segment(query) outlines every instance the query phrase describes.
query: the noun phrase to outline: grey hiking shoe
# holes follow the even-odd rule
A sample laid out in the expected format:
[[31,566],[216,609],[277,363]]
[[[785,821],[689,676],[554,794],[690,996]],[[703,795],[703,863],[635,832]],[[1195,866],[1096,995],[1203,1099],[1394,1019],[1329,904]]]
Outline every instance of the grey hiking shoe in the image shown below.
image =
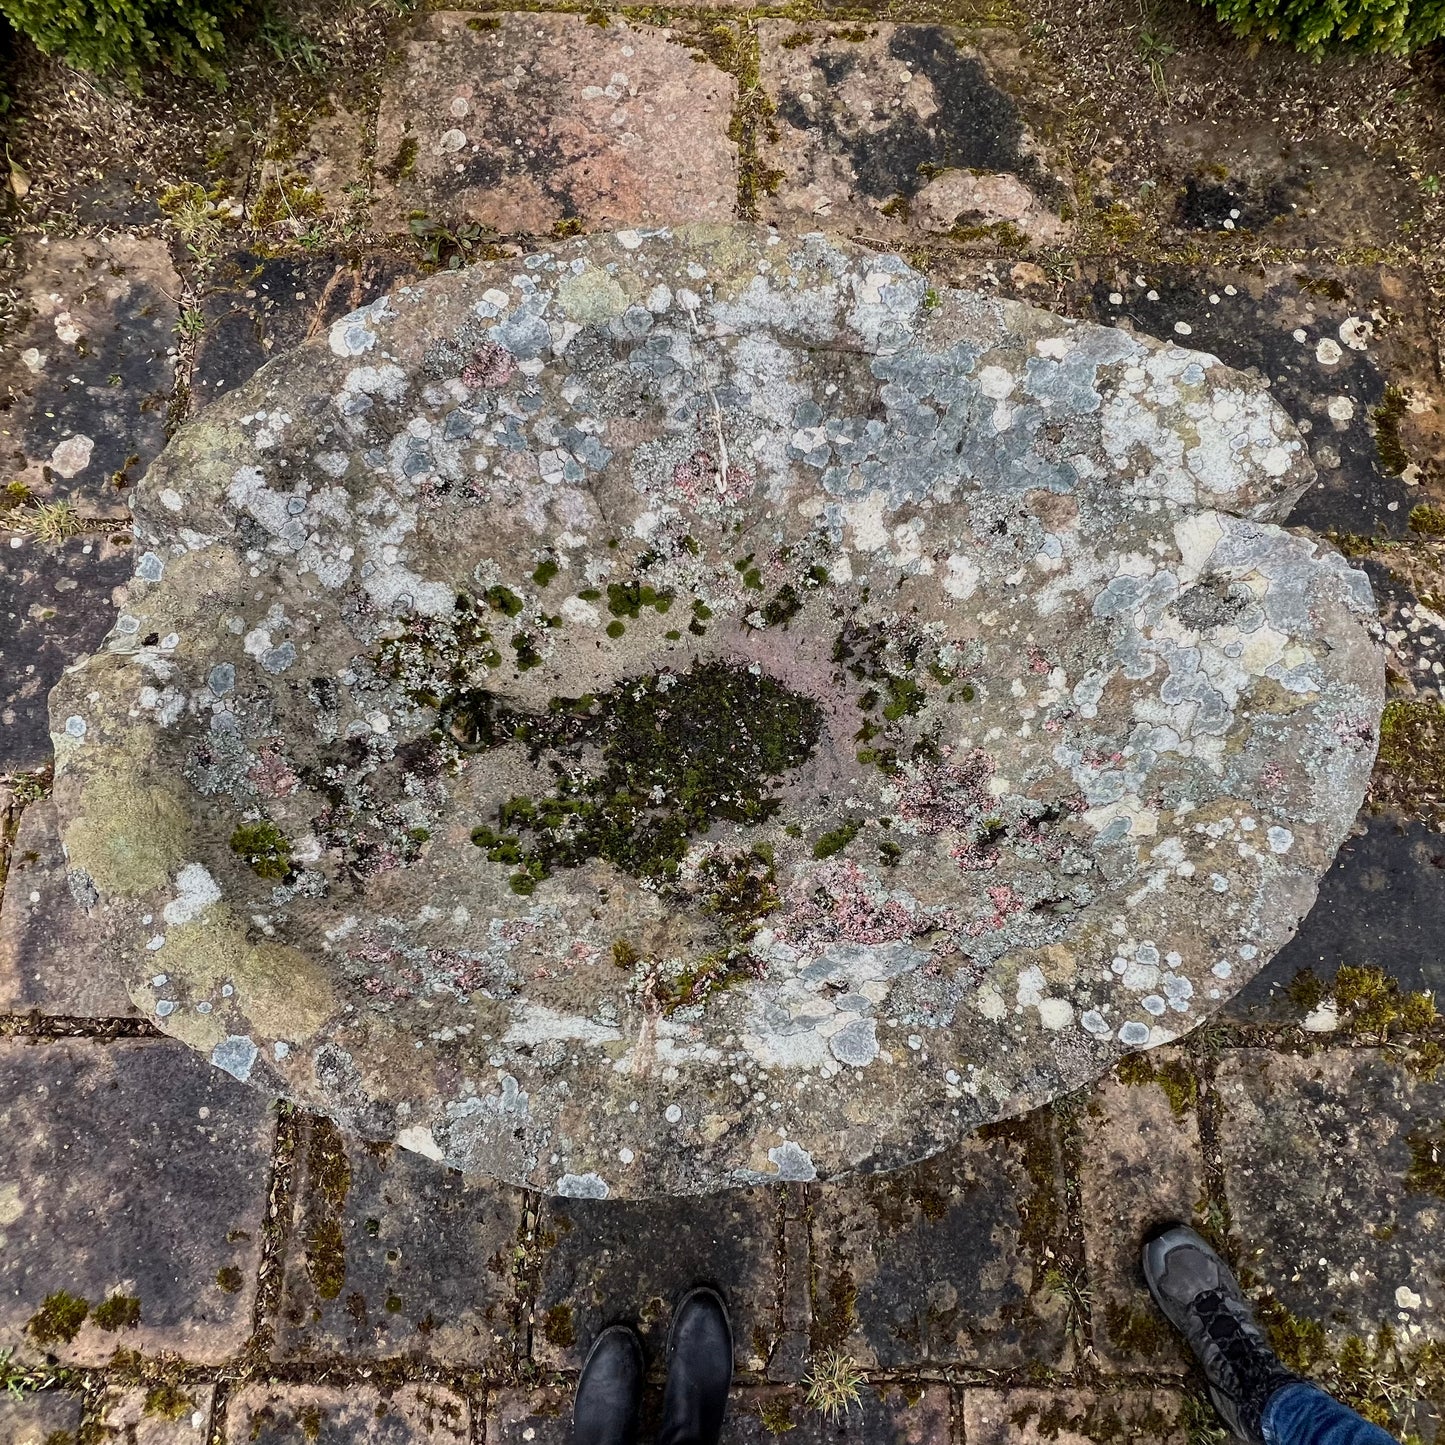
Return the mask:
[[1143,1249],[1143,1271],[1152,1296],[1171,1323],[1181,1332],[1199,1361],[1208,1382],[1211,1401],[1227,1425],[1241,1439],[1263,1445],[1261,1418],[1267,1400],[1280,1388],[1300,1378],[1285,1368],[1267,1341],[1229,1268],[1198,1233],[1176,1224],[1149,1240]]

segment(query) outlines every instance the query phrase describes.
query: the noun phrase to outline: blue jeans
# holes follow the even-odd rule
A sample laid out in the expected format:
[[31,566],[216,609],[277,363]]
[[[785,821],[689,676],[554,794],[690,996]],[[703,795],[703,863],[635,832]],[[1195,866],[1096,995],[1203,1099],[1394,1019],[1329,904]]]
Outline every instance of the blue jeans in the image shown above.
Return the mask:
[[1314,1385],[1304,1382],[1285,1386],[1270,1397],[1263,1410],[1262,1431],[1267,1445],[1396,1445],[1393,1437]]

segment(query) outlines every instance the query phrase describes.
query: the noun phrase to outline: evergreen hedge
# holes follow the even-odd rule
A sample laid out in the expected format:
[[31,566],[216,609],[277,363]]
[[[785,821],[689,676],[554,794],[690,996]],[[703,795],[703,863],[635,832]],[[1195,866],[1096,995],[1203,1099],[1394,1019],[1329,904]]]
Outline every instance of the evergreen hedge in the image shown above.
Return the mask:
[[1445,0],[1199,0],[1243,36],[1286,42],[1310,53],[1337,46],[1405,54],[1445,36]]

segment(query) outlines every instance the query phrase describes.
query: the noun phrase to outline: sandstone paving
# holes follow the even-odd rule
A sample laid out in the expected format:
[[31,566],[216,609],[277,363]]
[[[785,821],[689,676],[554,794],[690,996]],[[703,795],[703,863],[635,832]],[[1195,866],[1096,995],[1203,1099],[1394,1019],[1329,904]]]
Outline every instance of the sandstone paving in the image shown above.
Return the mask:
[[1205,1196],[1205,1176],[1196,1108],[1198,1084],[1187,1061],[1174,1050],[1160,1050],[1130,1062],[1129,1083],[1117,1077],[1105,1080],[1090,1097],[1080,1120],[1079,1177],[1080,1211],[1089,1282],[1094,1347],[1110,1368],[1183,1371],[1189,1367],[1189,1354],[1145,1292],[1139,1262],[1141,1242],[1153,1228],[1172,1222],[1200,1224]]
[[538,1225],[540,1259],[532,1335],[533,1358],[549,1368],[579,1368],[596,1333],[616,1317],[638,1322],[652,1361],[662,1361],[672,1308],[685,1291],[698,1281],[716,1281],[729,1293],[739,1369],[763,1371],[777,1338],[779,1192],[766,1187],[691,1198],[650,1202],[619,1202],[561,1198],[542,1201]]
[[1149,1441],[1153,1445],[1185,1445],[1193,1437],[1184,1415],[1182,1396],[1163,1390],[1132,1390],[1109,1394],[1068,1387],[1057,1389],[967,1389],[962,1392],[963,1437],[972,1445],[1089,1445],[1115,1439]]
[[103,1389],[93,1410],[94,1427],[106,1445],[208,1445],[215,1387],[208,1383],[163,1383],[149,1385],[113,1385]]
[[466,1399],[443,1387],[430,1385],[406,1385],[386,1390],[372,1385],[326,1386],[249,1384],[232,1393],[226,1409],[224,1445],[467,1445],[471,1437],[471,1415]]
[[299,1360],[407,1355],[498,1372],[513,1365],[521,1309],[518,1274],[523,1206],[521,1190],[484,1181],[469,1181],[408,1150],[344,1140],[328,1119],[307,1119],[298,1144],[297,1183],[278,1325],[278,1350],[285,1358]]
[[1058,243],[1069,230],[1056,212],[1064,190],[1043,162],[1016,100],[996,75],[989,59],[946,27],[918,25],[823,26],[764,19],[759,23],[760,79],[774,108],[759,136],[759,155],[769,193],[762,206],[765,219],[783,226],[853,231],[899,243],[919,231],[1022,238],[1037,244]]
[[1294,1056],[1247,1049],[1224,1056],[1215,1078],[1221,1114],[1219,1133],[1227,1193],[1243,1274],[1255,1291],[1275,1301],[1274,1324],[1282,1328],[1290,1317],[1313,1322],[1333,1348],[1351,1334],[1369,1339],[1387,1325],[1407,1350],[1445,1338],[1445,1276],[1439,1241],[1445,1194],[1445,1079],[1419,1077],[1397,1055],[1358,1047]]
[[22,1395],[7,1392],[0,1393],[0,1438],[8,1445],[57,1445],[57,1438],[72,1441],[81,1422],[83,1399],[80,1394],[58,1389],[53,1389]]
[[413,219],[479,224],[499,233],[547,236],[561,230],[730,221],[737,197],[737,146],[728,135],[737,84],[732,76],[703,61],[668,30],[611,17],[600,27],[579,14],[511,13],[477,15],[446,11],[431,13],[404,46],[401,65],[386,80],[377,121],[373,224],[383,232],[405,232]]
[[0,424],[0,453],[8,481],[24,483],[38,500],[66,499],[85,516],[123,517],[131,490],[165,441],[166,410],[174,382],[174,353],[180,284],[163,239],[120,233],[107,237],[44,237],[30,245],[22,286],[29,319],[25,329],[7,345],[0,376],[11,402]]
[[97,900],[89,890],[73,882],[59,837],[53,804],[46,798],[26,804],[12,843],[0,914],[0,1013],[22,1014],[37,1010],[44,1015],[100,1019],[133,1016],[137,1013],[118,977],[105,966],[105,960],[89,947]]
[[1059,1252],[1065,1237],[1052,1119],[1046,1112],[991,1128],[921,1165],[873,1178],[820,1186],[811,1202],[814,1351],[837,1348],[867,1367],[886,1370],[914,1366],[1014,1369],[1034,1365],[1063,1369],[1071,1359],[1065,1298],[1045,1280],[1049,1269],[1065,1262]]
[[200,305],[206,327],[197,345],[190,381],[192,407],[196,410],[248,379],[262,364],[314,335],[323,334],[339,318],[375,300],[394,285],[414,278],[416,267],[409,259],[383,253],[354,259],[325,251],[266,257],[243,251],[226,256],[215,267]]
[[11,1144],[0,1162],[4,1244],[0,1254],[0,1345],[24,1361],[54,1356],[69,1364],[102,1365],[120,1348],[147,1353],[169,1350],[197,1363],[215,1363],[234,1354],[250,1334],[274,1131],[271,1102],[168,1042],[144,1040],[32,1042],[13,1038],[0,1041],[0,1125]]
[[43,542],[27,534],[6,535],[7,514],[0,511],[0,771],[37,769],[52,757],[47,709],[47,696],[63,669],[93,649],[114,621],[113,593],[129,579],[134,565],[127,532],[74,536],[57,543]]

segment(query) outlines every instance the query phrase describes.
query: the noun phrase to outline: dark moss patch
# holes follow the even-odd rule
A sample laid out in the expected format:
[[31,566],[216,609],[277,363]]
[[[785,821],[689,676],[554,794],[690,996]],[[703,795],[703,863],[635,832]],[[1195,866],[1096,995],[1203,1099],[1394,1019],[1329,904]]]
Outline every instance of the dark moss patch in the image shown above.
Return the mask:
[[1438,1127],[1432,1132],[1417,1130],[1407,1136],[1406,1141],[1411,1153],[1411,1163],[1406,1176],[1406,1186],[1410,1191],[1429,1193],[1445,1201],[1445,1128]]
[[1174,1060],[1156,1063],[1143,1053],[1127,1055],[1116,1066],[1115,1073],[1120,1082],[1130,1085],[1158,1085],[1165,1095],[1175,1116],[1182,1117],[1195,1108],[1198,1102],[1198,1080],[1182,1061]]
[[666,591],[660,592],[650,586],[634,581],[623,583],[609,583],[607,587],[608,610],[617,618],[638,619],[644,606],[651,608],[663,615],[670,609],[675,595]]
[[[628,680],[593,699],[585,711],[554,710],[543,716],[507,714],[513,736],[525,742],[534,761],[546,759],[558,782],[547,797],[513,797],[499,809],[493,849],[515,845],[523,885],[599,856],[637,877],[659,880],[674,875],[690,840],[718,819],[753,826],[773,817],[781,801],[770,794],[773,782],[811,757],[822,727],[818,704],[744,668],[709,663],[682,675]],[[583,754],[600,758],[600,770],[588,770]]]
[[1439,1016],[1431,993],[1404,991],[1396,980],[1377,967],[1348,965],[1339,968],[1330,991],[1339,1010],[1341,1026],[1348,1031],[1385,1040],[1395,1033],[1419,1033],[1431,1027]]
[[1134,1307],[1117,1301],[1108,1301],[1104,1307],[1104,1324],[1110,1340],[1117,1349],[1145,1359],[1153,1359],[1163,1354],[1177,1336],[1166,1320],[1156,1312]]
[[152,1386],[147,1392],[143,1407],[145,1415],[171,1421],[179,1421],[195,1409],[195,1400],[172,1382],[163,1382]]
[[574,1313],[571,1307],[564,1303],[553,1306],[545,1311],[543,1319],[543,1333],[546,1341],[559,1348],[569,1348],[577,1342]]
[[1408,410],[1408,402],[1405,393],[1399,388],[1391,386],[1386,388],[1382,402],[1371,414],[1374,423],[1376,444],[1381,463],[1391,474],[1400,475],[1409,464],[1410,458],[1400,438],[1400,423]]
[[1445,536],[1445,507],[1422,503],[1413,507],[1409,515],[1408,524],[1411,530],[1419,534],[1430,536]]
[[38,1345],[46,1346],[73,1341],[91,1310],[88,1301],[62,1290],[48,1295],[40,1308],[27,1322],[26,1329]]
[[141,1303],[138,1298],[114,1293],[97,1305],[91,1314],[92,1321],[101,1329],[110,1332],[137,1327],[141,1319]]
[[216,1283],[223,1292],[230,1294],[238,1293],[241,1289],[243,1284],[243,1277],[239,1268],[233,1265],[221,1267],[217,1272]]
[[523,609],[523,601],[518,595],[505,586],[499,584],[484,590],[482,597],[489,607],[507,617],[513,617],[519,615]]
[[293,871],[289,840],[275,825],[265,820],[242,823],[236,828],[230,839],[230,847],[259,877],[274,881],[284,881]]
[[813,849],[813,856],[817,859],[825,859],[834,855],[843,850],[858,834],[862,828],[862,820],[850,818],[838,827],[824,833],[816,842]]
[[333,1123],[316,1117],[312,1120],[307,1152],[307,1164],[310,1187],[303,1238],[303,1253],[307,1275],[321,1299],[336,1299],[340,1294],[346,1278],[345,1241],[340,1214],[351,1188],[351,1172],[342,1137]]
[[791,1403],[787,1397],[778,1395],[767,1398],[758,1407],[758,1417],[765,1430],[773,1436],[779,1436],[794,1430],[796,1426],[793,1416]]
[[532,580],[538,587],[546,588],[557,575],[560,569],[558,563],[554,560],[549,558],[540,563],[532,574]]
[[1256,1314],[1263,1325],[1276,1352],[1287,1367],[1302,1375],[1310,1375],[1317,1365],[1329,1356],[1324,1326],[1316,1321],[1295,1315],[1271,1295],[1256,1304]]
[[1427,698],[1396,698],[1387,703],[1381,720],[1376,790],[1389,801],[1398,802],[1410,816],[1445,812],[1445,705]]

